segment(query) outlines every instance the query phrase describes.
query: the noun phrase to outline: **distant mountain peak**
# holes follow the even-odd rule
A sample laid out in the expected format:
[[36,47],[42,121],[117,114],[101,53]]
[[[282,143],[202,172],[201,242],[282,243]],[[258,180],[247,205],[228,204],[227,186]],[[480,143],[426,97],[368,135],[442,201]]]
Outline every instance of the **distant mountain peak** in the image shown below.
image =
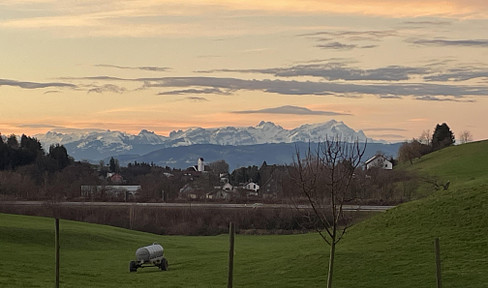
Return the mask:
[[270,126],[276,126],[275,123],[268,121],[262,121],[255,127]]
[[149,134],[155,134],[155,133],[154,131],[150,131],[145,129],[142,129],[139,133],[138,135]]

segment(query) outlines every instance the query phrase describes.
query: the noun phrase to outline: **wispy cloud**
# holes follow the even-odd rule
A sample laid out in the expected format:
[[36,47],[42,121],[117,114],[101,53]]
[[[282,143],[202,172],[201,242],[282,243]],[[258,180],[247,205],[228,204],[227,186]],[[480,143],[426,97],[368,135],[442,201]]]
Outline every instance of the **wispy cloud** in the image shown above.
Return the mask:
[[352,114],[329,111],[323,111],[311,110],[307,108],[297,106],[287,105],[278,107],[261,109],[255,110],[250,110],[234,111],[231,113],[242,114],[278,114],[301,115],[324,115],[331,116],[346,115],[348,116]]
[[328,42],[330,43],[318,44],[314,46],[320,48],[324,49],[341,50],[348,50],[353,49],[358,47],[357,45],[351,44],[346,44],[338,42]]
[[371,30],[367,31],[323,31],[300,34],[297,36],[310,38],[319,43],[314,46],[322,49],[341,50],[364,49],[369,49],[377,47],[379,45],[373,44],[359,44],[359,42],[371,42],[375,43],[387,37],[397,36],[399,32],[392,30],[378,30],[376,31]]
[[472,79],[481,78],[488,79],[488,69],[482,69],[475,67],[464,67],[462,68],[449,69],[448,71],[426,76],[422,78],[427,81],[464,81]]
[[0,86],[12,86],[27,89],[36,89],[52,87],[59,87],[74,88],[78,87],[76,85],[68,83],[54,82],[45,83],[37,82],[32,82],[20,81],[4,79],[0,79]]
[[452,22],[448,21],[440,20],[436,20],[438,21],[405,21],[400,24],[402,24],[411,27],[415,27],[422,28],[430,26],[447,26],[452,24]]
[[166,72],[170,70],[170,68],[168,67],[147,66],[132,67],[128,66],[124,66],[105,64],[98,64],[93,66],[98,67],[102,67],[119,69],[126,70],[141,70],[145,71],[162,72]]
[[18,127],[25,128],[45,129],[48,129],[61,128],[61,126],[54,125],[50,124],[36,123],[26,123],[17,125]]
[[471,103],[476,101],[472,99],[462,99],[451,97],[446,97],[432,96],[428,95],[430,96],[417,96],[416,98],[417,100],[426,101],[430,101],[449,102],[458,102]]
[[230,95],[232,91],[226,90],[224,90],[216,88],[207,88],[205,89],[191,89],[175,90],[171,91],[159,92],[158,95],[176,95],[195,94],[204,94],[225,95]]
[[480,47],[484,48],[488,47],[488,39],[469,39],[457,40],[435,39],[410,39],[409,42],[419,45],[432,46],[457,46],[476,47]]
[[[327,41],[333,38],[337,38],[339,37],[357,41],[376,41],[386,37],[390,37],[397,36],[398,32],[394,30],[369,30],[367,31],[323,31],[308,33],[300,34],[297,36],[314,37],[320,36],[317,40],[321,41],[322,40]],[[327,36],[330,38],[320,38],[323,36]]]
[[87,76],[83,77],[61,77],[57,79],[66,80],[98,80],[109,81],[113,80],[114,81],[131,81],[134,79],[116,77],[108,76]]
[[61,91],[55,90],[48,90],[50,91],[46,91],[42,94],[52,94],[61,93]]
[[199,97],[194,96],[190,97],[187,97],[184,99],[189,100],[195,102],[208,102],[208,99],[207,99],[203,97]]
[[88,93],[100,93],[109,92],[121,94],[125,92],[126,90],[126,88],[111,84],[104,84],[106,85],[98,86],[97,86],[88,90]]

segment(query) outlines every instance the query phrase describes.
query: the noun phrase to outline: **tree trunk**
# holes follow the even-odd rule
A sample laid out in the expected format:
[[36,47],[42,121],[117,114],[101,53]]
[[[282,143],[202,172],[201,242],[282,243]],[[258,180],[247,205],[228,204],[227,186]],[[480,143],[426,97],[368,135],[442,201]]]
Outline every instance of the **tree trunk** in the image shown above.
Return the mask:
[[332,288],[332,281],[334,264],[335,252],[335,246],[336,244],[334,238],[331,242],[330,249],[329,261],[327,279],[327,288]]

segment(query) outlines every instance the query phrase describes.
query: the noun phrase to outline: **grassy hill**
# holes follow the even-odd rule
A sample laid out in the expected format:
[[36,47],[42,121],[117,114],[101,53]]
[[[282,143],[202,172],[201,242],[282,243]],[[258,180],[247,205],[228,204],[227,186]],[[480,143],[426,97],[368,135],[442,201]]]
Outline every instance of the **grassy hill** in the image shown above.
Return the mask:
[[425,156],[406,168],[416,172],[422,176],[436,179],[441,183],[448,180],[452,183],[448,190],[434,190],[432,185],[422,186],[424,190],[429,189],[430,196],[404,204],[383,214],[358,224],[350,230],[345,241],[339,249],[337,275],[338,287],[435,287],[434,238],[440,237],[444,287],[488,287],[488,222],[488,141],[481,141],[447,148]]
[[[440,184],[445,184],[449,180],[451,188],[458,188],[481,185],[488,183],[488,140],[486,140],[449,147],[426,155],[421,158],[414,161],[414,165],[406,164],[402,165],[399,169],[404,169],[415,173],[420,177],[431,181],[436,181]],[[433,190],[433,184],[425,182],[417,192],[422,196],[429,195]]]
[[[358,224],[350,229],[337,249],[334,287],[435,287],[434,238],[440,237],[444,287],[488,287],[488,160],[488,140],[449,148],[425,156],[408,168],[442,180],[449,179],[452,184],[449,189],[436,191],[426,198],[410,202]],[[61,220],[61,287],[68,287],[225,287],[227,276],[228,235],[205,237],[163,236],[105,226]],[[234,287],[325,287],[327,260],[327,248],[315,233],[303,235],[265,236],[237,235],[236,239]],[[0,287],[52,287],[54,278],[54,219],[0,214]],[[136,248],[158,241],[165,247],[165,253],[170,263],[170,271],[162,272],[155,268],[144,268],[135,273],[128,273],[128,261],[133,259]]]

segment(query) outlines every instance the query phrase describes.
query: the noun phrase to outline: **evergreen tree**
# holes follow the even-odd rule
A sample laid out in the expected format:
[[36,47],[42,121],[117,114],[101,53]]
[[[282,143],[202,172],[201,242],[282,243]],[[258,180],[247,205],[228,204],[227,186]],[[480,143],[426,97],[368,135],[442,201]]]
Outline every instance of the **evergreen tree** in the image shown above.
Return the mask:
[[116,173],[120,172],[120,170],[119,161],[116,159],[112,157],[111,156],[109,163],[109,168],[110,172]]
[[7,139],[7,144],[10,148],[14,149],[18,149],[19,148],[19,144],[17,138],[14,134],[11,134]]
[[432,146],[433,150],[437,150],[453,145],[455,142],[455,138],[453,133],[450,129],[446,123],[440,124],[442,125],[437,124],[434,133],[432,137]]
[[43,156],[44,154],[41,143],[35,138],[29,137],[25,135],[21,135],[20,149],[20,153],[19,158],[20,165],[25,165],[30,164],[36,161],[36,160],[39,156]]
[[244,167],[240,167],[240,168],[234,170],[230,176],[230,180],[231,184],[236,185],[237,185],[251,181],[257,183],[259,183],[260,179],[259,169],[257,166],[253,165],[253,166]]
[[71,161],[68,155],[66,148],[62,145],[57,144],[55,145],[51,145],[49,149],[49,153],[48,156],[55,161],[56,165],[56,170],[61,170],[68,166],[69,165]]
[[3,139],[0,133],[0,170],[3,170],[8,168],[10,160],[9,159],[9,151],[8,147],[6,143],[4,143]]

